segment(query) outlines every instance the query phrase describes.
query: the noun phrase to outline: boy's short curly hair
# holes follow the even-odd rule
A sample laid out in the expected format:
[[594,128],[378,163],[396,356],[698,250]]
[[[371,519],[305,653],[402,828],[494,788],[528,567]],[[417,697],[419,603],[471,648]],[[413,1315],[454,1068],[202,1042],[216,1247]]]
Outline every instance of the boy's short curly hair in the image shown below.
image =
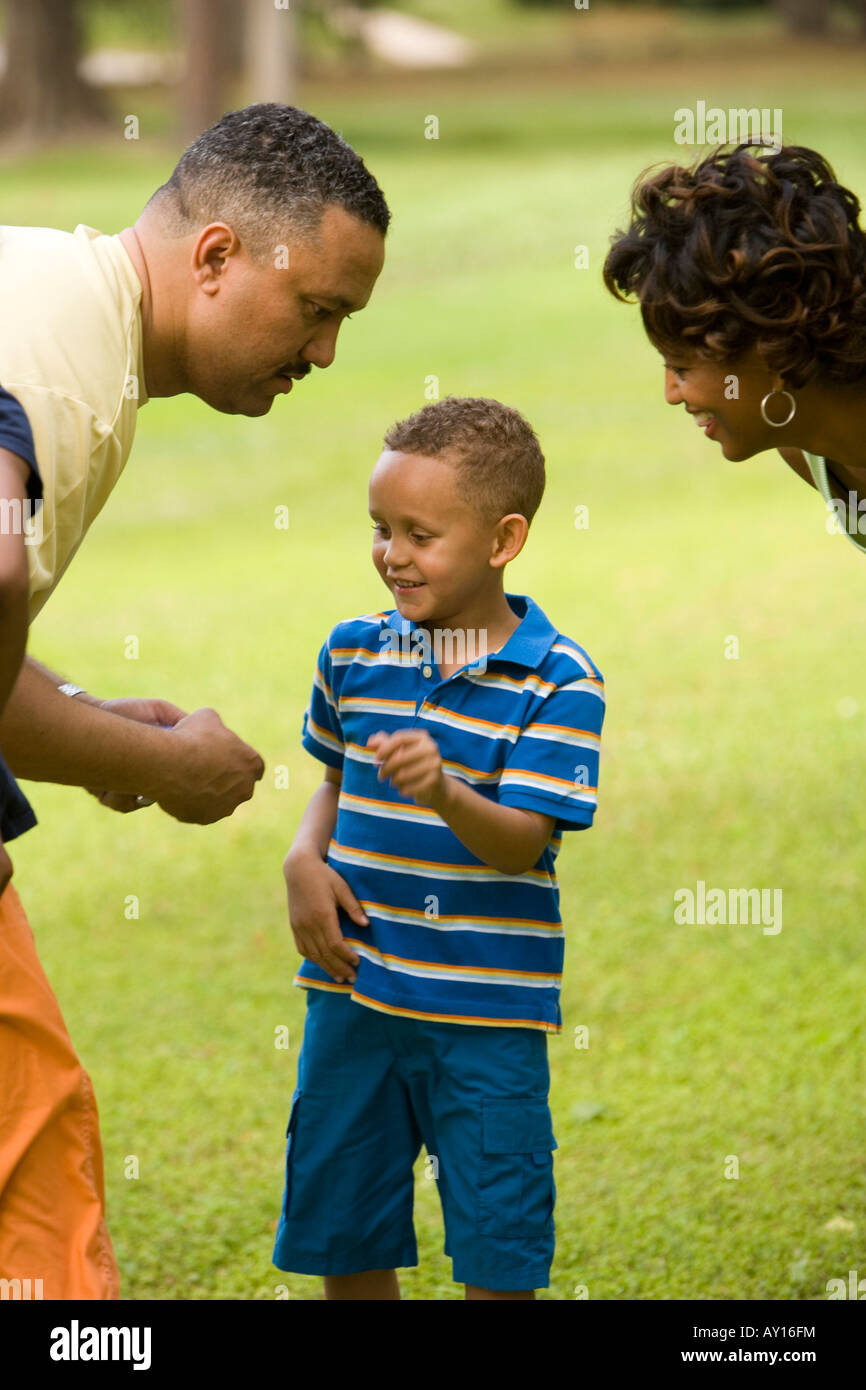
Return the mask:
[[545,485],[545,461],[537,437],[527,420],[516,410],[490,398],[448,397],[430,404],[389,428],[383,440],[387,449],[432,457],[446,455],[457,471],[460,485],[468,502],[488,525],[511,513],[520,513],[531,523],[541,501]]
[[839,184],[829,164],[815,151],[795,145],[757,154],[749,143],[716,150],[688,167],[671,165],[644,171],[632,192],[632,225],[614,235],[604,266],[604,284],[616,298],[638,297],[648,338],[663,350],[686,347],[707,360],[731,360],[755,346],[769,368],[795,388],[808,382],[853,383],[866,376],[866,235],[859,225],[860,203],[852,192]]

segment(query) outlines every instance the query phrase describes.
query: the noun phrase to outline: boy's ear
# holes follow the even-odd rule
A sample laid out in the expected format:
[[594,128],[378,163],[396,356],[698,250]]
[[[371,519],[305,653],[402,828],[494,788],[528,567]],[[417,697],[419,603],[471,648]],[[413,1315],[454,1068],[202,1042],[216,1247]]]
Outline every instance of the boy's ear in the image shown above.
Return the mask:
[[497,525],[493,552],[490,558],[490,564],[494,567],[501,567],[513,560],[521,551],[526,541],[529,527],[528,521],[522,514],[512,513],[502,518]]

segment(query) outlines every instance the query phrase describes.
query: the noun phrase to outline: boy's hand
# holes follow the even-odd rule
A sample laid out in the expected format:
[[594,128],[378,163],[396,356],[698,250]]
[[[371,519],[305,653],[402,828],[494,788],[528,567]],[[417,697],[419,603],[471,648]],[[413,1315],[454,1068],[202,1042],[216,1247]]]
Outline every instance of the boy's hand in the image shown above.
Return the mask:
[[290,851],[284,862],[284,875],[286,880],[290,923],[298,951],[307,959],[318,965],[340,983],[347,981],[354,983],[360,958],[344,940],[337,913],[338,903],[358,925],[369,926],[369,919],[346,881],[316,853]]
[[367,747],[373,750],[379,765],[378,780],[389,779],[400,795],[414,799],[418,803],[436,809],[441,805],[447,793],[447,778],[443,771],[441,755],[437,744],[426,730],[408,729],[389,734],[381,731],[369,736]]

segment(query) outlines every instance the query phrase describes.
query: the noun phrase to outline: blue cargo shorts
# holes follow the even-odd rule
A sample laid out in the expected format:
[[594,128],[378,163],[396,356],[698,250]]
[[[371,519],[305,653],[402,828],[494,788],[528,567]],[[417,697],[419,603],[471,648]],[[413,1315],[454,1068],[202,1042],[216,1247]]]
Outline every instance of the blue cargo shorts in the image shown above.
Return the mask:
[[437,1183],[445,1227],[444,1253],[452,1259],[454,1281],[494,1291],[518,1291],[547,1287],[554,1248],[554,1138],[548,1101],[549,1079],[546,1033],[534,1029],[431,1022],[382,1013],[353,1001],[346,992],[307,989],[306,1020],[287,1132],[285,1188],[273,1259],[279,1269],[308,1275],[341,1275],[418,1265],[413,1219],[414,1165],[423,1144],[427,1151],[426,1170]]

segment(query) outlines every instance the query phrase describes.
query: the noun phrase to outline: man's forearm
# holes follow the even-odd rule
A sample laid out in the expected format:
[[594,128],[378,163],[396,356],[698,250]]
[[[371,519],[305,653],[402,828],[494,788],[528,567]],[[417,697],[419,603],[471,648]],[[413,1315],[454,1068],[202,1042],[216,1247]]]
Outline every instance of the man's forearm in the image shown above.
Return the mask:
[[0,715],[10,697],[21,669],[25,654],[28,629],[27,589],[19,595],[0,594]]
[[[62,684],[69,683],[68,678],[55,672],[31,656],[27,656],[27,663],[34,671],[43,676],[56,688]],[[98,698],[82,690],[80,694],[75,697],[77,700],[98,706],[101,702]]]
[[81,695],[70,698],[56,689],[63,679],[28,656],[24,663],[0,721],[0,747],[13,774],[24,779],[114,790],[153,797],[158,776],[170,752],[166,742],[171,735],[161,729],[99,709],[96,697]]

